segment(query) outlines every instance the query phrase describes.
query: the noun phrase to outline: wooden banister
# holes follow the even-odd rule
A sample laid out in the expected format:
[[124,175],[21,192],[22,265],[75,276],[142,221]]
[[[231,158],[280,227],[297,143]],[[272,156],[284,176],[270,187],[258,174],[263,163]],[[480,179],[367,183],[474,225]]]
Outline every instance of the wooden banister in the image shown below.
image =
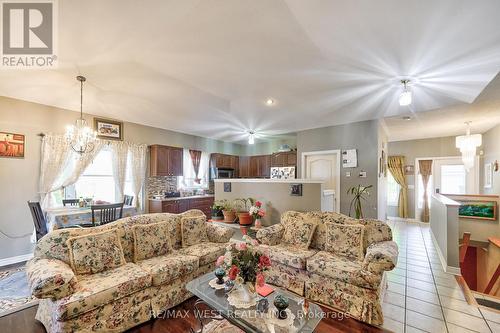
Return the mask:
[[497,280],[500,275],[500,265],[499,263],[495,272],[489,282],[487,286],[484,291],[485,294],[489,294],[491,291]]
[[460,250],[459,255],[459,262],[462,264],[464,261],[467,250],[470,243],[470,241],[471,233],[467,232],[464,232],[463,236],[463,240],[461,245],[459,246]]

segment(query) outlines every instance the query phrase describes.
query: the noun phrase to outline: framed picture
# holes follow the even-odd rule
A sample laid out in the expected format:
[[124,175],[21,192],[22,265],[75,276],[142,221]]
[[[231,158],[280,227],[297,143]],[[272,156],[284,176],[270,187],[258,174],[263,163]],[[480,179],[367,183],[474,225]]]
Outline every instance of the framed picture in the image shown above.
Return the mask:
[[119,140],[123,140],[123,123],[119,121],[98,118],[94,118],[94,129],[96,130],[98,138],[104,139]]
[[290,187],[290,195],[293,196],[302,196],[302,192],[303,186],[302,184],[291,184]]
[[24,158],[25,146],[25,136],[21,134],[10,133],[6,132],[0,132],[0,157],[15,158]]
[[485,163],[484,168],[484,188],[491,188],[492,186],[492,171],[493,167],[492,163]]
[[405,175],[413,175],[415,174],[414,165],[406,165],[404,168]]
[[460,200],[461,204],[459,208],[459,217],[466,218],[474,219],[493,220],[497,219],[497,201],[464,201]]

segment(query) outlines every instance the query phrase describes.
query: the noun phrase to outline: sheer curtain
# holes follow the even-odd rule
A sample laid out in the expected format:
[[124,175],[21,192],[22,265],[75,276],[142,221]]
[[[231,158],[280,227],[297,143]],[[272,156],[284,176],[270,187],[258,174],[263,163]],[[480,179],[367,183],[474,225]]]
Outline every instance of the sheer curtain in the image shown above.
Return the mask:
[[123,201],[123,197],[124,193],[127,163],[127,159],[129,148],[129,144],[125,142],[112,142],[110,144],[112,152],[112,160],[113,176],[115,184],[115,197],[117,202]]
[[139,210],[143,211],[143,202],[142,197],[140,200],[140,194],[145,182],[146,174],[146,165],[147,145],[129,144],[129,150],[131,165],[130,163],[132,178],[132,183],[136,206]]
[[[208,175],[209,162],[210,154],[206,152],[201,152],[201,157],[200,157],[198,174],[196,174],[189,149],[184,149],[183,154],[183,175],[182,180],[180,185],[185,188],[208,188]],[[195,180],[199,178],[199,183]]]

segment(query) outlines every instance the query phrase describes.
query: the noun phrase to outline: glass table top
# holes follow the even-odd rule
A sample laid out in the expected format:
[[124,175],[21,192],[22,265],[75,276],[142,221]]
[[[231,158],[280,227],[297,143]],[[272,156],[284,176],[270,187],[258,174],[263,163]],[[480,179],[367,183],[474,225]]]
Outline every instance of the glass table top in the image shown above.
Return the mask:
[[[306,315],[302,309],[302,305],[298,303],[304,299],[297,295],[276,286],[271,286],[275,291],[266,297],[269,303],[268,309],[268,313],[276,311],[276,307],[273,305],[274,297],[280,294],[286,296],[289,301],[289,309],[294,316],[293,326],[287,326],[276,319],[272,320],[268,320],[268,314],[257,311],[257,305],[246,309],[239,309],[229,304],[226,293],[223,288],[216,290],[209,285],[209,281],[215,278],[214,272],[210,272],[191,281],[187,284],[186,288],[205,303],[215,310],[223,317],[246,332],[265,333],[300,332],[312,332],[321,320],[324,314],[321,308],[317,305],[313,303],[309,303],[309,311]],[[259,295],[259,299],[264,298]]]

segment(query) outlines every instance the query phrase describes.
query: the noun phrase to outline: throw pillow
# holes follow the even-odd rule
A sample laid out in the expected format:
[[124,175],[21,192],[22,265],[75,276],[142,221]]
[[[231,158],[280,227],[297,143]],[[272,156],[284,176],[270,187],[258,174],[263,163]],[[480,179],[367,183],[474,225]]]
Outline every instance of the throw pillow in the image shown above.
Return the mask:
[[360,224],[348,224],[326,223],[327,227],[326,248],[327,251],[359,260],[363,260],[364,256],[363,250],[364,246],[363,237],[364,239],[364,226]]
[[209,241],[206,229],[206,220],[205,216],[199,216],[195,217],[183,217],[181,220],[181,229],[182,247],[188,247],[192,245],[198,244],[202,242],[209,242]]
[[115,228],[107,231],[69,238],[67,241],[67,245],[70,252],[70,260],[73,271],[77,274],[91,274],[100,272],[121,266],[126,264],[118,232]]
[[160,222],[158,223],[142,224],[133,226],[132,229],[134,237],[134,262],[138,262],[138,261],[167,254],[172,250],[170,235],[170,227],[168,222]]
[[284,231],[282,239],[282,243],[294,246],[301,249],[308,249],[312,241],[313,235],[318,223],[313,219],[294,219],[287,222],[284,227]]

